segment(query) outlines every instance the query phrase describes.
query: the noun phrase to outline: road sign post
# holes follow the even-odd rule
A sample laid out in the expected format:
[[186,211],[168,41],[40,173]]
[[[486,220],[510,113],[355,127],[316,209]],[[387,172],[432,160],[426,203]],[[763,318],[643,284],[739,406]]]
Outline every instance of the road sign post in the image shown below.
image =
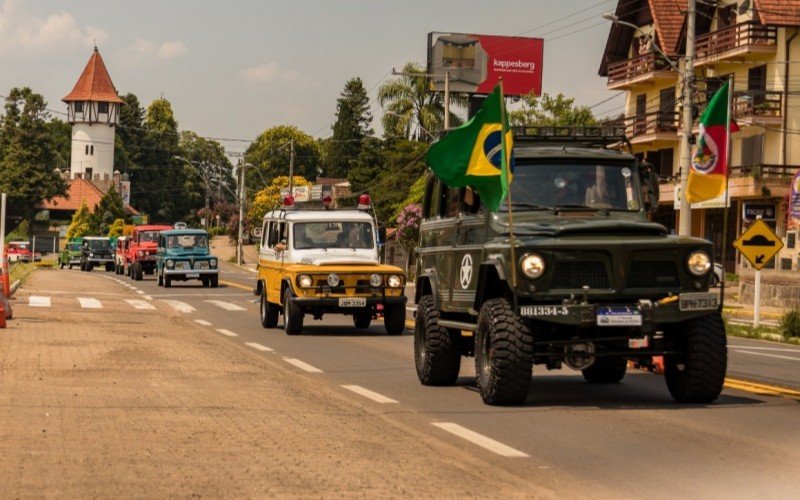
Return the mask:
[[783,247],[783,243],[768,225],[763,221],[759,215],[757,219],[734,243],[738,251],[748,260],[755,269],[754,312],[754,327],[758,327],[760,323],[761,270],[764,266],[772,260]]

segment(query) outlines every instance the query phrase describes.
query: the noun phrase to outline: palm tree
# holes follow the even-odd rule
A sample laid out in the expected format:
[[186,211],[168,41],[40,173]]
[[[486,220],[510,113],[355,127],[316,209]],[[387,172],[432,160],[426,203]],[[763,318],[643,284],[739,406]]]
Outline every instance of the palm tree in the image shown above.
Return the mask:
[[[385,111],[382,120],[385,136],[390,137],[399,137],[427,141],[432,139],[431,134],[436,134],[443,129],[444,115],[444,98],[443,93],[431,91],[425,71],[418,63],[409,62],[404,65],[401,77],[380,86],[378,93],[378,102]],[[465,94],[450,93],[451,107],[466,107],[468,100]],[[461,125],[462,120],[450,111],[450,127]]]

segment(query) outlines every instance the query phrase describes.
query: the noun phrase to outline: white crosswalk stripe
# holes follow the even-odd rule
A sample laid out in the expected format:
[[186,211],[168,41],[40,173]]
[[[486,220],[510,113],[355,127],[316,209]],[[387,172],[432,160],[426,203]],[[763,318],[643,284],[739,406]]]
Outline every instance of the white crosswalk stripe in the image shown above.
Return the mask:
[[196,309],[192,306],[184,302],[173,300],[161,299],[166,303],[179,312],[188,313],[194,312]]
[[33,295],[29,297],[29,306],[34,307],[51,307],[51,298],[48,296],[33,296]]
[[155,310],[156,308],[150,303],[144,300],[132,299],[126,299],[125,301],[136,309],[143,310]]
[[216,300],[206,300],[205,302],[215,305],[219,307],[228,311],[244,311],[245,308],[235,304],[228,302]]
[[81,297],[77,297],[77,299],[80,304],[81,308],[88,309],[101,309],[102,305],[100,301],[94,298]]

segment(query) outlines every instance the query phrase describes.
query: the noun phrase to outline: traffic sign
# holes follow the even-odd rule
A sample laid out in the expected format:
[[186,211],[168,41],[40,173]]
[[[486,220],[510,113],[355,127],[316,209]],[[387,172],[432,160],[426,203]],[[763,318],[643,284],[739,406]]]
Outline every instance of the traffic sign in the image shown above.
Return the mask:
[[765,221],[758,219],[734,242],[734,247],[751,263],[756,270],[762,269],[783,247],[783,243]]

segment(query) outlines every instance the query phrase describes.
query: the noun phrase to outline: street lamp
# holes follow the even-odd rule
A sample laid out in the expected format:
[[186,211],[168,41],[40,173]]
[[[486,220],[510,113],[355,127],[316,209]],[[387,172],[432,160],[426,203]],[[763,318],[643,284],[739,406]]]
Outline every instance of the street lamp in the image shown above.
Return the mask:
[[[684,82],[683,91],[683,108],[682,112],[683,132],[681,143],[679,227],[679,234],[683,236],[691,236],[691,207],[686,195],[689,172],[691,165],[691,142],[693,134],[692,130],[694,121],[692,116],[694,92],[694,63],[695,41],[696,0],[688,0],[686,39],[686,52],[683,77]],[[615,24],[620,24],[646,35],[639,27],[631,23],[620,20],[619,16],[609,12],[601,16]],[[680,74],[679,66],[668,57],[653,41],[652,46],[671,66],[675,70]]]

